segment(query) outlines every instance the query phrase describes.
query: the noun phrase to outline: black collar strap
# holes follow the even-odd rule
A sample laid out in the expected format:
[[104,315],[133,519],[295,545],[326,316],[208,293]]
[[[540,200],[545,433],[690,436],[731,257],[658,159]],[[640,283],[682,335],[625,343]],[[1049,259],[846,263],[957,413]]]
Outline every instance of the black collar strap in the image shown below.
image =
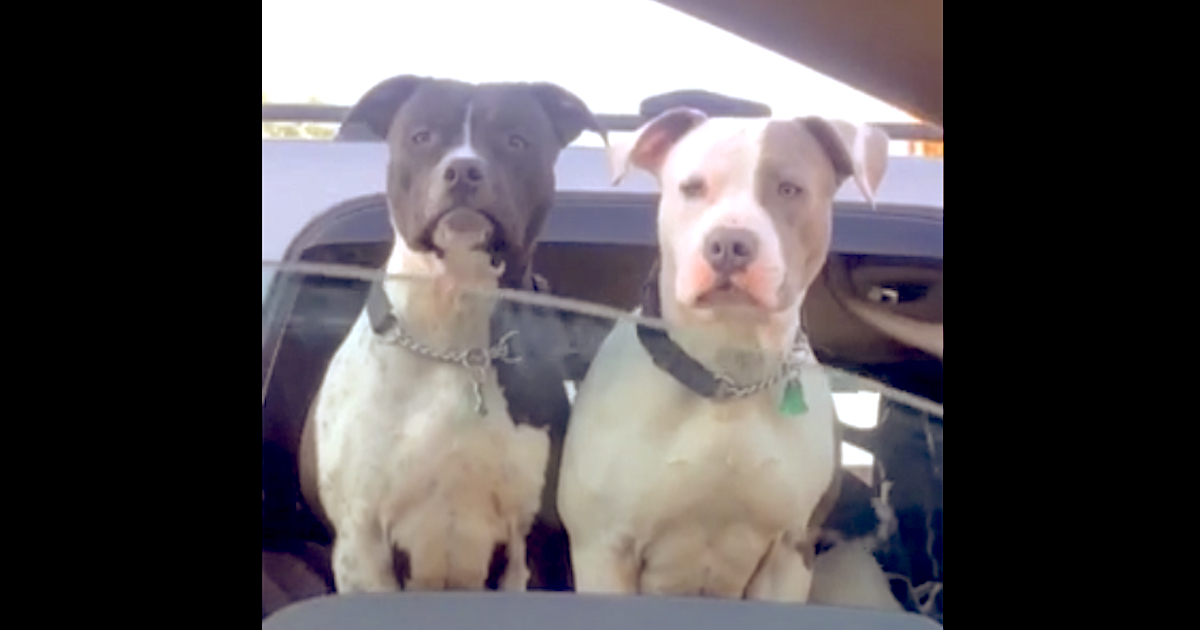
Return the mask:
[[[638,337],[642,345],[650,355],[655,365],[672,376],[680,383],[698,395],[709,399],[724,400],[733,398],[734,394],[724,382],[687,353],[671,339],[666,331],[638,324],[637,329]],[[661,318],[661,305],[658,285],[659,265],[657,260],[651,269],[650,276],[643,288],[642,315],[646,317]]]
[[398,321],[392,312],[392,306],[382,286],[382,281],[376,281],[371,283],[367,296],[366,309],[372,328],[376,334],[381,335],[385,334],[397,325]]

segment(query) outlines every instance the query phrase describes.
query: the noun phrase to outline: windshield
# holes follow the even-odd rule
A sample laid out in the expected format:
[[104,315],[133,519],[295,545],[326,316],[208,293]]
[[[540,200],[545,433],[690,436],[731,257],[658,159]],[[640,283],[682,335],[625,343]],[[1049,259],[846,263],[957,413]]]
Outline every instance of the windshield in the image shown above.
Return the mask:
[[[656,254],[655,196],[642,172],[613,187],[601,136],[581,132],[557,162],[556,198],[531,267],[550,279],[548,291],[461,289],[453,307],[477,316],[454,319],[444,306],[420,311],[442,289],[423,276],[381,275],[396,236],[385,198],[389,149],[380,143],[282,141],[333,139],[338,123],[268,116],[268,105],[316,104],[349,108],[383,80],[401,73],[471,82],[548,82],[566,89],[599,116],[637,117],[644,99],[678,90],[701,90],[768,105],[775,117],[819,116],[859,123],[911,123],[914,116],[738,36],[652,0],[450,0],[422,2],[363,0],[262,1],[263,189],[262,335],[263,625],[289,611],[319,619],[306,605],[338,591],[465,590],[676,593],[710,599],[778,600],[781,592],[805,592],[812,603],[848,610],[881,610],[924,622],[942,623],[941,172],[936,160],[894,159],[870,210],[852,180],[837,200],[828,274],[843,280],[815,283],[802,308],[802,334],[768,351],[737,338],[714,342],[696,329],[667,323],[641,292]],[[847,294],[909,316],[899,336],[859,320],[839,302]],[[890,138],[889,155],[942,158],[940,137],[928,144]],[[703,559],[704,571],[670,574],[671,558]],[[810,515],[811,523],[771,529],[781,513]],[[937,325],[936,349],[912,329]],[[334,616],[324,625],[351,628],[354,619]],[[715,361],[737,377],[702,367]],[[676,430],[684,418],[701,429]]]

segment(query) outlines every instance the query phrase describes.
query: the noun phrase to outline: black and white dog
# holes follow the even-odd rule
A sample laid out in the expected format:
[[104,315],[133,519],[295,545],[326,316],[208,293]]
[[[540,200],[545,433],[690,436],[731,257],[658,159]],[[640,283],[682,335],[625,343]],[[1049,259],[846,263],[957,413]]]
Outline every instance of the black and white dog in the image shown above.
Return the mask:
[[556,193],[554,169],[559,153],[586,129],[605,135],[581,99],[554,84],[473,84],[403,75],[380,83],[360,100],[343,125],[344,132],[385,138],[388,146],[387,197],[396,240],[386,271],[409,277],[374,285],[365,310],[330,363],[306,424],[300,456],[301,482],[307,502],[335,533],[332,567],[338,593],[404,590],[569,588],[571,579],[566,542],[554,502],[559,454],[570,407],[555,363],[536,359],[537,331],[524,331],[536,317],[511,305],[497,306],[482,288],[538,289],[531,267],[534,248]]

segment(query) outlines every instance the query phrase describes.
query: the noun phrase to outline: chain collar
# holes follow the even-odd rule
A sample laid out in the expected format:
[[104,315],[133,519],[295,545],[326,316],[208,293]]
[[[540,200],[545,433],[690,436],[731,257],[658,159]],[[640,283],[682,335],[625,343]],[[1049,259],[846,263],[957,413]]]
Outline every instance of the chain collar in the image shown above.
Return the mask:
[[[812,358],[811,348],[802,331],[798,331],[797,338],[789,354],[775,373],[768,378],[750,384],[740,385],[724,374],[718,374],[709,370],[689,355],[673,341],[665,331],[638,325],[637,332],[640,341],[658,367],[668,373],[687,388],[701,396],[718,400],[726,400],[744,398],[768,389],[782,382],[799,380],[801,367]],[[661,317],[661,308],[658,287],[658,263],[656,262],[643,289],[643,315],[650,317]]]
[[439,351],[425,345],[409,335],[392,312],[392,307],[380,282],[376,282],[370,287],[367,300],[367,313],[373,330],[386,343],[399,346],[417,355],[442,362],[460,365],[472,375],[477,412],[482,416],[487,413],[482,391],[482,383],[488,369],[495,359],[511,364],[521,361],[521,357],[513,354],[508,342],[519,332],[515,330],[506,333],[491,347],[452,351]]
[[469,370],[478,371],[487,369],[493,360],[499,360],[512,364],[520,361],[521,357],[512,355],[508,342],[518,331],[510,331],[503,335],[498,342],[489,348],[475,348],[459,351],[439,351],[431,348],[414,339],[400,325],[396,325],[381,335],[384,342],[402,347],[420,356],[444,362],[457,364]]
[[801,368],[809,353],[807,340],[801,332],[789,355],[782,363],[776,373],[766,379],[746,385],[739,385],[724,374],[713,373],[713,379],[718,383],[714,398],[721,399],[731,399],[747,397],[768,389],[782,382],[799,381]]

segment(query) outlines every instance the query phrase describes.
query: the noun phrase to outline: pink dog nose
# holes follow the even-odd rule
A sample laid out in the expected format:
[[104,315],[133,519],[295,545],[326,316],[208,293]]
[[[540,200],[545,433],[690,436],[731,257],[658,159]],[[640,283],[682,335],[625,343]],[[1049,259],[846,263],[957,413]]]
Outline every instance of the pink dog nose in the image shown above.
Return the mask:
[[757,236],[748,230],[736,228],[716,228],[706,238],[704,246],[704,257],[713,270],[722,275],[727,276],[737,273],[746,269],[756,259],[759,244]]

